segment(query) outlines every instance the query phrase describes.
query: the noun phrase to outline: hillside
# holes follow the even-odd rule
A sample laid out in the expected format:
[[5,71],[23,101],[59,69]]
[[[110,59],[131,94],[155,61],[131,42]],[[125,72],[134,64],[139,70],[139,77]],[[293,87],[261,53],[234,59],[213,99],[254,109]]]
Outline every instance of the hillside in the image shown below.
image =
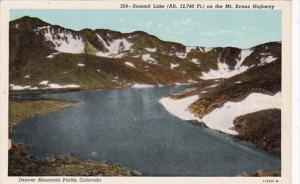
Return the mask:
[[[246,141],[254,144],[270,152],[280,155],[281,141],[281,63],[281,59],[276,60],[266,64],[253,67],[242,73],[226,79],[210,80],[202,82],[184,90],[184,91],[171,95],[160,100],[161,104],[172,114],[186,120],[197,120],[200,125],[204,124],[206,126],[224,133],[230,134]],[[176,108],[176,111],[171,110]]]
[[221,78],[228,78],[244,72],[256,66],[260,66],[273,61],[281,57],[281,43],[277,42],[266,43],[247,49],[242,49],[230,47],[207,48],[199,46],[192,47],[183,45],[179,43],[164,41],[150,34],[140,31],[126,33],[105,29],[98,29],[94,30],[86,29],[76,31],[47,23],[37,18],[27,16],[10,22],[9,54],[10,90],[25,90],[32,91],[58,89],[91,89],[102,88],[123,87],[146,84],[157,85],[171,85],[193,83],[199,83],[200,81]]

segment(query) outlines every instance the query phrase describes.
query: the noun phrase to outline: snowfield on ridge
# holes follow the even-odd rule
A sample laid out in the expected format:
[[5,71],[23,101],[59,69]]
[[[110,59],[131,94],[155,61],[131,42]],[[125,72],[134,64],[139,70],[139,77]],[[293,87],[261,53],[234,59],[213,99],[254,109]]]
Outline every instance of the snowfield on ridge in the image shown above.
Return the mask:
[[273,96],[260,93],[252,93],[243,100],[239,102],[233,102],[227,101],[222,107],[214,109],[214,110],[206,115],[201,119],[188,110],[188,107],[194,102],[199,99],[199,95],[195,95],[179,99],[173,99],[169,97],[164,97],[159,100],[159,104],[160,102],[168,112],[181,119],[186,120],[197,120],[200,122],[204,122],[208,127],[228,134],[237,135],[236,131],[232,129],[234,127],[233,122],[236,117],[261,110],[274,108],[281,109],[281,92],[279,92]]

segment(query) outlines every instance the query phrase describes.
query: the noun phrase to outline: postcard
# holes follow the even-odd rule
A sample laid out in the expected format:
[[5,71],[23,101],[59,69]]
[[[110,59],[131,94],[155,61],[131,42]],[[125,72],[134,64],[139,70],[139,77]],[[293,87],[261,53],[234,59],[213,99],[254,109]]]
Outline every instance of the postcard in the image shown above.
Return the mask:
[[1,183],[182,183],[270,183],[287,184],[291,182],[291,1],[285,1],[13,1],[2,1],[1,6],[1,145]]

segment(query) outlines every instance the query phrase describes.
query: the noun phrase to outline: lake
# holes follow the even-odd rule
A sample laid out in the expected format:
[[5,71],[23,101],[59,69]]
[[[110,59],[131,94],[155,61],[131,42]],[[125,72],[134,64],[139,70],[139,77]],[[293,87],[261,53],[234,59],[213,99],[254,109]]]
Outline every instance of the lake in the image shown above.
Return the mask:
[[159,87],[139,89],[132,88],[120,89],[109,89],[40,95],[40,97],[69,100],[78,100],[84,103],[58,111],[22,121],[11,135],[12,140],[21,141],[28,145],[31,153],[38,157],[45,157],[51,155],[57,155],[73,153],[81,159],[103,160],[140,171],[144,176],[235,176],[245,172],[254,172],[260,169],[280,170],[281,166],[280,158],[219,132],[206,128],[193,125],[168,113],[158,101],[164,96],[183,89],[183,85],[176,87]]

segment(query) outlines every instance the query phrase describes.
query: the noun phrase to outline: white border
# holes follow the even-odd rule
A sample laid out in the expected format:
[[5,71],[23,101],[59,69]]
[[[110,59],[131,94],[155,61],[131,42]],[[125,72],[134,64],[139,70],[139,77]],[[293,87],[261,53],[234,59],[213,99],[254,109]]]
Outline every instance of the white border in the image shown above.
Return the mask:
[[[291,16],[290,1],[217,1],[201,1],[201,3],[218,4],[238,3],[241,4],[260,4],[265,3],[275,5],[277,9],[282,10],[282,56],[283,60],[282,73],[282,100],[284,101],[282,109],[282,117],[283,121],[282,134],[282,177],[100,177],[103,179],[103,183],[150,183],[176,183],[180,184],[184,183],[195,184],[200,182],[211,183],[224,183],[233,184],[241,183],[245,184],[268,183],[262,181],[268,179],[273,180],[278,179],[279,183],[286,184],[291,183],[291,116],[291,72],[291,68],[290,64],[291,58]],[[120,3],[124,3],[125,1],[120,0],[118,1],[51,1],[34,1],[28,2],[22,1],[5,1],[1,2],[1,58],[0,67],[2,71],[0,73],[0,81],[1,109],[0,114],[1,120],[0,127],[1,146],[0,153],[2,153],[0,159],[1,168],[0,172],[1,180],[4,184],[13,183],[17,183],[17,177],[7,177],[7,124],[8,114],[7,110],[8,100],[8,49],[8,21],[9,9],[14,8],[39,8],[78,9],[93,9],[97,8],[110,9],[118,9]],[[164,4],[172,2],[173,3],[187,3],[187,1],[155,1]],[[144,1],[132,1],[130,2],[140,3]],[[188,2],[196,3],[200,1],[190,1]],[[144,2],[149,3],[149,1]]]
[[292,3],[293,3],[293,7],[292,12],[293,10],[292,19],[293,30],[292,37],[293,35],[292,55],[293,59],[292,65],[293,71],[293,128],[292,126],[293,132],[293,145],[292,143],[293,150],[293,154],[292,161],[293,159],[292,170],[292,175],[293,183],[295,184],[299,184],[300,182],[300,147],[299,149],[300,143],[300,62],[300,26],[300,1],[298,0],[293,0]]

